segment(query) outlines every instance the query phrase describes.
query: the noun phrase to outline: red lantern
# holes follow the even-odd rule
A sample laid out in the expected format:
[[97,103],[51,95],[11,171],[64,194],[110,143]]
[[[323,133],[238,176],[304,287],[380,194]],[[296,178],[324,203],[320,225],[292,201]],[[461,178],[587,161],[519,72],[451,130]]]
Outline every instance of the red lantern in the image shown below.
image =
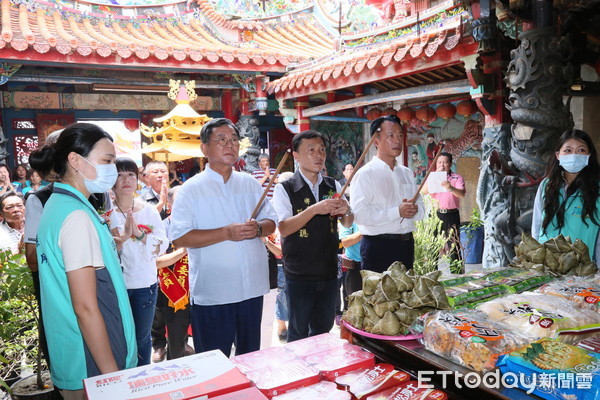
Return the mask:
[[382,113],[381,109],[377,108],[373,108],[372,110],[371,108],[373,119],[377,119],[378,118],[382,115]]
[[469,117],[470,115],[474,114],[476,110],[476,106],[474,102],[471,100],[463,100],[457,104],[457,113],[465,117]]
[[410,121],[411,120],[415,117],[415,112],[412,108],[408,107],[402,107],[397,113],[397,115],[401,121],[406,122]]
[[386,116],[389,115],[396,115],[397,113],[397,112],[394,108],[390,107],[383,110],[382,115]]
[[437,116],[445,120],[449,119],[455,116],[456,112],[456,108],[453,104],[449,103],[442,103],[436,108],[436,112]]
[[416,111],[416,118],[424,122],[428,122],[432,121],[436,119],[436,114],[434,109],[429,106],[424,106],[422,107]]

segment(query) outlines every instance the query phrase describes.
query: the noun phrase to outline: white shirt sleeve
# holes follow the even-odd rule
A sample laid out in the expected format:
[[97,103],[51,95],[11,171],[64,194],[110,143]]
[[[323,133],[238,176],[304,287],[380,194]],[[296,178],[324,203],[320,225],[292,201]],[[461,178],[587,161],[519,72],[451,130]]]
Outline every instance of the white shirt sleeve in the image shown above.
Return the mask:
[[293,216],[293,212],[292,205],[286,190],[285,189],[282,184],[277,184],[275,187],[273,196],[272,201],[272,205],[275,210],[277,214],[278,220],[277,222],[278,224]]
[[90,266],[103,269],[104,265],[98,234],[92,221],[85,211],[81,210],[77,210],[70,214],[64,221],[60,231],[59,242],[58,244],[62,251],[63,255],[63,262],[65,267],[65,271],[68,272]]
[[533,238],[537,240],[539,239],[542,222],[542,185],[540,184],[536,193],[532,215],[532,221],[531,234]]
[[[173,241],[183,236],[189,232],[195,229],[195,223],[194,218],[196,214],[194,210],[194,205],[192,194],[191,186],[184,185],[179,191],[174,202],[171,215],[171,240]],[[199,207],[197,203],[195,207]]]
[[25,215],[24,238],[24,243],[35,244],[40,220],[43,210],[43,206],[39,198],[34,195],[30,195],[26,202]]

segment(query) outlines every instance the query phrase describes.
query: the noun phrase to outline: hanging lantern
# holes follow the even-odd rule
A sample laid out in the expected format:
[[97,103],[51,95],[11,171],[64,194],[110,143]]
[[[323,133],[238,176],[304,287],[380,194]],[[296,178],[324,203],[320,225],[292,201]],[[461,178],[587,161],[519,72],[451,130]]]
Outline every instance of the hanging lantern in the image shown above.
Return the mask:
[[408,107],[402,107],[397,113],[397,115],[401,121],[405,122],[409,122],[411,120],[415,117],[415,112],[412,108]]
[[429,106],[424,106],[422,107],[416,111],[416,118],[424,122],[428,122],[432,121],[436,119],[436,114],[434,109]]
[[453,104],[449,103],[442,103],[436,108],[436,112],[437,116],[445,120],[449,119],[454,117],[456,113],[456,108]]
[[457,113],[465,117],[469,117],[470,115],[474,114],[476,110],[476,106],[474,102],[471,100],[463,100],[457,104]]
[[390,107],[383,110],[382,115],[386,116],[389,115],[396,115],[397,113],[397,112],[394,108]]
[[372,112],[373,120],[379,118],[382,114],[382,113],[381,109],[377,108],[374,108],[370,110]]

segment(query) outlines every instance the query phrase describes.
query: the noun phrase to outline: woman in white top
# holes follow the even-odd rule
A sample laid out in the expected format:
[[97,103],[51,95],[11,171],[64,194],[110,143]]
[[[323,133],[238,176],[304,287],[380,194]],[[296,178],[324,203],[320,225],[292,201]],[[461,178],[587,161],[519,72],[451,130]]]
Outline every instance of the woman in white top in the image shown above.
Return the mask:
[[156,259],[166,251],[168,242],[161,218],[155,207],[134,198],[138,179],[138,168],[135,162],[128,158],[118,158],[115,163],[118,171],[118,177],[113,189],[115,196],[112,209],[104,214],[119,249],[124,278],[130,302],[135,324],[138,350],[138,366],[150,364],[152,347],[151,342],[151,329],[158,291]]

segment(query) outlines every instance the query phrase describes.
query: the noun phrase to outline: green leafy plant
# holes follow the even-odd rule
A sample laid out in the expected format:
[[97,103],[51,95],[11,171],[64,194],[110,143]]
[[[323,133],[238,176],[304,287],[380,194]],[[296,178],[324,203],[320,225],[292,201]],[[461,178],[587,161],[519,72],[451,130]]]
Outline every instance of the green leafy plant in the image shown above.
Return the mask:
[[39,318],[38,305],[34,292],[33,279],[23,254],[13,255],[10,250],[0,252],[0,302],[2,306],[0,310],[0,386],[6,387],[5,381],[11,377],[18,376],[19,371],[24,368],[34,368],[37,375],[37,385],[40,390],[46,388],[42,379],[43,362],[39,345]]
[[428,196],[424,196],[424,200],[426,211],[425,217],[421,220],[416,222],[416,228],[413,233],[415,244],[415,248],[414,269],[417,274],[425,274],[437,270],[440,260],[449,264],[451,273],[458,273],[462,272],[463,264],[462,260],[452,260],[450,255],[457,247],[456,241],[451,240],[450,247],[447,253],[443,255],[443,251],[449,241],[449,235],[442,230],[442,222],[438,217],[436,212],[438,208],[436,201]]

